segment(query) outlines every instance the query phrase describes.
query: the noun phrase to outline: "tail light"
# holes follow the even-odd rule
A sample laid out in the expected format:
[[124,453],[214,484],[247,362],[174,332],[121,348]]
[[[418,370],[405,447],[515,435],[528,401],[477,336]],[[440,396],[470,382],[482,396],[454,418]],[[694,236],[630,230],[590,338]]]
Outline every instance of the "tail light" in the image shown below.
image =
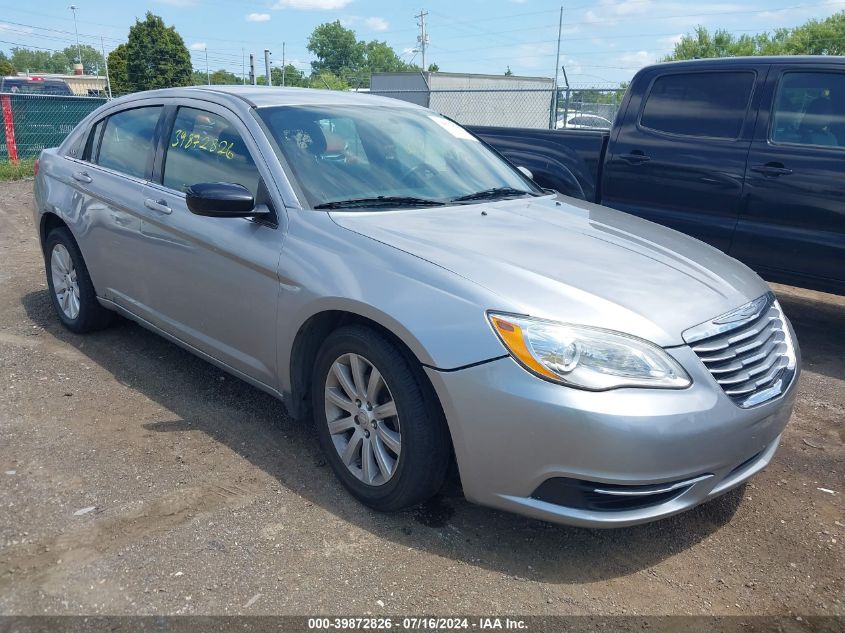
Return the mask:
[[34,162],[33,168],[34,176],[37,176],[38,172],[39,172],[40,160],[38,157]]

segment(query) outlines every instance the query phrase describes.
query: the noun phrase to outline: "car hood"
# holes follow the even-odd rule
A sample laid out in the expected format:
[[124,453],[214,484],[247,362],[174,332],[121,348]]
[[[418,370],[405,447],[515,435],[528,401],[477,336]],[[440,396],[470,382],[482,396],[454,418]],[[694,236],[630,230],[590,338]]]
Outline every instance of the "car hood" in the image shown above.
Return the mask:
[[497,296],[484,308],[621,331],[667,346],[682,344],[682,332],[758,297],[769,289],[753,271],[716,249],[683,234],[621,212],[563,196],[506,200],[489,203],[433,208],[367,212],[331,212],[331,217],[338,225],[428,261],[480,285]]

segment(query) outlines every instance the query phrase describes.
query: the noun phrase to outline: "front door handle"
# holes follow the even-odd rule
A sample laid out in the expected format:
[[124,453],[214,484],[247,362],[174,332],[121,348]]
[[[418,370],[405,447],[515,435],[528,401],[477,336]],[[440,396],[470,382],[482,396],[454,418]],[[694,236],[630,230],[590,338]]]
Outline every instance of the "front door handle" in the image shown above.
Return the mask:
[[763,165],[754,165],[750,167],[751,171],[763,174],[763,175],[775,177],[783,175],[789,175],[793,173],[793,169],[785,168],[782,163],[771,162]]
[[155,200],[150,198],[146,198],[144,202],[145,207],[152,210],[165,214],[169,214],[173,211],[171,209],[164,200]]
[[643,153],[642,151],[636,150],[628,154],[618,156],[621,160],[630,164],[639,164],[647,162],[651,160],[651,158]]
[[77,172],[73,174],[73,178],[78,181],[87,184],[92,182],[92,178],[85,172]]

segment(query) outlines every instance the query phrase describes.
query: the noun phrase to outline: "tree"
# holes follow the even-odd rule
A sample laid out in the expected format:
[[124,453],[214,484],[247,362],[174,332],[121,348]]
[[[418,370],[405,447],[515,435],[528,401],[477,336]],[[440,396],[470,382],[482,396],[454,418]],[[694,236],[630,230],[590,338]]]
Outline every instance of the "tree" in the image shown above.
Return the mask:
[[70,60],[65,56],[63,52],[54,52],[39,50],[32,50],[14,46],[11,50],[11,56],[10,60],[13,66],[20,71],[49,73],[68,73],[70,65]]
[[0,51],[0,77],[4,76],[8,76],[15,75],[16,71],[14,66],[8,58],[4,52]]
[[101,52],[89,45],[84,44],[79,46],[70,46],[65,48],[62,53],[69,62],[71,67],[66,70],[70,72],[74,63],[78,63],[80,50],[81,48],[83,69],[85,74],[95,75],[104,72],[103,68],[104,64]]
[[795,55],[799,54],[822,55],[845,55],[845,10],[822,20],[810,20],[801,26],[789,29],[783,28],[770,33],[766,32],[753,35],[746,34],[736,36],[725,30],[718,30],[711,34],[704,26],[698,26],[694,32],[682,37],[671,54],[665,57],[664,61],[704,58],[767,55]]
[[211,85],[230,85],[242,83],[242,79],[233,73],[223,69],[219,69],[211,73],[210,78]]
[[126,71],[128,84],[133,91],[191,85],[192,64],[189,52],[182,38],[173,27],[166,27],[162,18],[147,11],[144,21],[137,20],[130,29],[126,49]]
[[[308,85],[308,81],[304,73],[291,64],[287,64],[284,68],[284,85],[288,87],[303,87]],[[271,74],[273,79],[274,85],[282,85],[282,70],[278,68],[273,68]]]
[[318,25],[309,37],[307,45],[307,49],[316,56],[316,60],[311,62],[312,73],[318,75],[325,72],[338,76],[344,77],[361,71],[364,66],[365,56],[365,45],[357,40],[354,31],[342,26],[339,20]]
[[512,76],[513,74],[513,73],[508,65],[506,70],[504,74],[506,76]]
[[326,71],[327,72],[313,73],[312,74],[309,81],[309,87],[317,89],[342,90],[346,90],[350,87],[346,80],[331,73]]
[[438,72],[440,69],[438,64],[434,63],[428,65],[428,72]]
[[108,57],[109,77],[111,92],[113,96],[129,93],[133,91],[129,81],[127,70],[127,44],[124,43],[119,45],[109,53]]

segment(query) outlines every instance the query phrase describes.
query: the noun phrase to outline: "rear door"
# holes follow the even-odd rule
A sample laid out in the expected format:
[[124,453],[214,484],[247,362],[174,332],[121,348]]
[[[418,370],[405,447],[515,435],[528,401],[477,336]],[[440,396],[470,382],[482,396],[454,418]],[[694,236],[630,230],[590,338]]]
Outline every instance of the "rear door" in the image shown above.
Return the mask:
[[151,172],[153,161],[153,140],[163,107],[157,104],[148,104],[112,112],[92,125],[82,156],[78,159],[68,158],[71,167],[70,182],[78,193],[74,197],[73,207],[80,219],[73,224],[98,295],[133,311],[140,296],[145,258],[140,236],[141,218],[144,212],[142,193],[145,182]]
[[[142,196],[147,210],[141,230],[147,246],[144,297],[147,318],[158,327],[252,379],[273,387],[276,383],[276,321],[279,292],[278,267],[284,231],[278,226],[281,201],[273,201],[266,186],[270,175],[248,130],[232,112],[213,103],[181,100],[169,108],[162,140],[163,160],[157,167],[153,182],[148,183]],[[241,184],[252,192],[258,204],[267,206],[272,212],[261,221],[244,218],[217,218],[194,215],[187,207],[185,193],[187,186],[203,182],[228,182]]]
[[845,66],[820,63],[812,66],[787,64],[774,67],[766,87],[767,102],[773,106],[761,113],[749,157],[746,178],[746,204],[738,223],[731,254],[751,266],[770,279],[837,292],[845,291]]
[[766,65],[749,63],[719,70],[674,70],[659,68],[639,78],[640,89],[633,93],[617,137],[612,143],[605,167],[602,186],[602,202],[608,206],[669,226],[727,251],[738,216],[747,156],[753,132],[753,117],[756,87],[767,71]]

